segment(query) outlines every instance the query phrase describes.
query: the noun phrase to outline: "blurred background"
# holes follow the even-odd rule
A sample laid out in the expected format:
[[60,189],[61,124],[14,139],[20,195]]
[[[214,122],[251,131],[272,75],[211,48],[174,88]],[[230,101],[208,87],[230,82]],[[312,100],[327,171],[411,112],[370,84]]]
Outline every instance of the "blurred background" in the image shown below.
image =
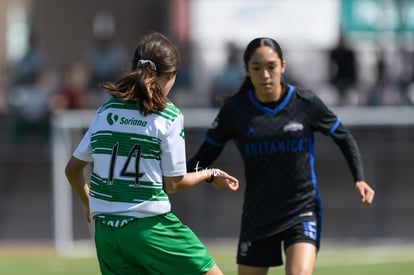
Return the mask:
[[[414,166],[414,111],[414,0],[254,0],[87,0],[58,1],[54,0],[0,0],[0,155],[0,243],[34,241],[54,242],[61,229],[58,221],[69,220],[66,241],[89,239],[93,229],[84,222],[78,201],[70,195],[70,203],[58,206],[59,202],[67,200],[68,193],[58,193],[60,181],[66,184],[62,166],[57,167],[56,157],[64,164],[69,158],[68,151],[57,154],[56,146],[64,146],[68,140],[71,151],[80,139],[80,133],[89,122],[90,112],[107,99],[97,83],[116,80],[121,74],[130,70],[130,60],[138,38],[149,30],[160,31],[172,39],[180,49],[182,62],[170,99],[186,113],[187,129],[186,135],[188,156],[192,155],[198,147],[224,96],[235,93],[244,75],[242,60],[243,49],[250,40],[259,36],[270,36],[281,44],[287,64],[285,80],[293,84],[311,89],[339,114],[344,115],[342,121],[352,130],[363,154],[368,182],[376,189],[376,202],[370,207],[361,207],[354,189],[351,175],[340,152],[330,139],[318,135],[316,143],[316,167],[324,211],[323,240],[379,242],[384,241],[402,242],[413,241],[414,184],[412,173]],[[236,193],[222,193],[207,185],[201,185],[187,192],[172,195],[173,211],[203,238],[236,238],[238,234],[243,193],[243,167],[235,147],[229,144],[215,165],[236,175],[241,179],[242,189]],[[69,137],[52,146],[54,129],[53,118],[59,114],[70,118],[70,113],[78,113],[65,130]]]

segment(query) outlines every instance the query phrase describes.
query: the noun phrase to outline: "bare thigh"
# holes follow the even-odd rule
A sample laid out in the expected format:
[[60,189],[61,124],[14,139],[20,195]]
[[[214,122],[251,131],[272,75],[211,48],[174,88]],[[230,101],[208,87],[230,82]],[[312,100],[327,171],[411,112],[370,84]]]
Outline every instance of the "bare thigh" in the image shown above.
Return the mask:
[[258,267],[242,265],[239,264],[238,267],[238,275],[266,275],[268,272],[269,267]]
[[294,244],[293,244],[287,248],[286,253],[286,264],[285,268],[286,272],[286,275],[312,275],[316,259],[317,252],[316,248],[313,244],[305,242],[299,242]]

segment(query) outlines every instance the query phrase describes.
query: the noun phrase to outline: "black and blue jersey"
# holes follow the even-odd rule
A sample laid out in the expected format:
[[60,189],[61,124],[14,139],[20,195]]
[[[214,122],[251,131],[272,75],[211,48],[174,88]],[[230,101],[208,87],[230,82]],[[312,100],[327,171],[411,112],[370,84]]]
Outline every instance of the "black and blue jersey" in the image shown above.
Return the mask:
[[350,133],[343,125],[338,117],[311,91],[284,84],[287,90],[282,99],[275,103],[261,103],[256,99],[252,90],[229,98],[222,107],[207,133],[203,144],[197,153],[188,163],[188,169],[194,168],[197,164],[202,167],[207,167],[218,157],[227,141],[231,140],[235,142],[244,162],[245,168],[246,185],[244,197],[241,232],[240,239],[260,239],[282,231],[300,222],[309,213],[319,213],[321,208],[314,168],[314,132],[320,132],[331,137],[338,144],[348,163],[355,181],[364,179],[362,163],[360,153],[355,141]]

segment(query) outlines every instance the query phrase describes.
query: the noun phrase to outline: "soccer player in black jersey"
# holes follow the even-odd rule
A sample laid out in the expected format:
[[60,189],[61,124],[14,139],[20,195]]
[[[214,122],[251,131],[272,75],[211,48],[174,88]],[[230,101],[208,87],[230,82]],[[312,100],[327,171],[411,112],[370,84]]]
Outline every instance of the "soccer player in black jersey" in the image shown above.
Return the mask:
[[209,166],[219,155],[228,140],[232,139],[237,146],[244,162],[246,179],[241,228],[239,239],[237,259],[239,275],[267,274],[269,267],[283,265],[281,246],[283,244],[286,257],[285,274],[312,274],[320,241],[321,219],[321,208],[314,169],[314,132],[320,132],[331,137],[340,148],[345,157],[354,178],[356,190],[363,204],[372,204],[375,191],[366,183],[359,149],[354,139],[338,118],[312,91],[298,88],[283,82],[282,77],[286,66],[280,46],[276,41],[270,38],[256,38],[249,43],[244,53],[244,60],[246,76],[237,94],[227,99],[207,132],[205,140],[194,157],[189,160],[187,169],[196,169]]

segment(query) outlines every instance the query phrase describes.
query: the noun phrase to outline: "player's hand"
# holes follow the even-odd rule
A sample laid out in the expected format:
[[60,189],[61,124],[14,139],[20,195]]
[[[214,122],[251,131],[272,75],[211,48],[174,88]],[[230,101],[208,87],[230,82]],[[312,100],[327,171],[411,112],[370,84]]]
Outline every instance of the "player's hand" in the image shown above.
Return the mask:
[[239,187],[239,181],[234,177],[221,170],[217,169],[214,169],[214,179],[212,183],[212,184],[216,189],[221,190],[237,191]]
[[365,181],[359,181],[355,183],[355,187],[360,196],[360,200],[362,204],[367,205],[373,204],[372,203],[374,198],[375,192]]

